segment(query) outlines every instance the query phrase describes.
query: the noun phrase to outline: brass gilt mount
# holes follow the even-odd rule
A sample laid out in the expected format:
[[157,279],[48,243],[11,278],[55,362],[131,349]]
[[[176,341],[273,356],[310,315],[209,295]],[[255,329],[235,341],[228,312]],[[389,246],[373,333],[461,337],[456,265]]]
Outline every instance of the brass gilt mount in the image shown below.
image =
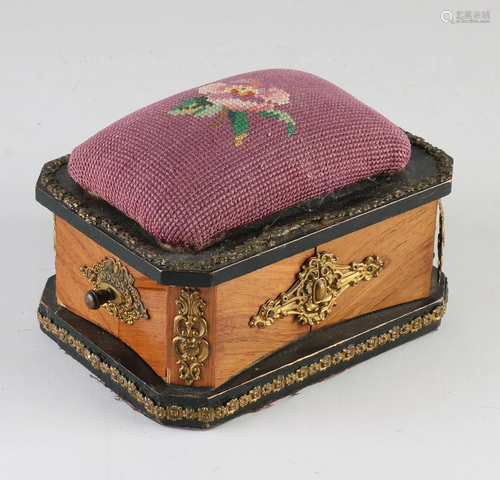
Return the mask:
[[[91,267],[80,267],[80,270],[92,285],[94,290],[86,293],[85,302],[89,308],[95,309],[102,305],[110,314],[116,317],[126,324],[132,325],[134,321],[141,318],[148,319],[149,317],[145,307],[141,300],[139,292],[133,285],[135,280],[122,263],[111,258],[104,258],[101,262],[97,263]],[[93,300],[95,305],[91,306],[89,304]]]
[[339,265],[335,256],[330,253],[318,253],[306,261],[297,277],[296,283],[286,292],[281,294],[274,300],[269,300],[261,306],[257,315],[252,317],[249,323],[250,327],[262,328],[273,325],[275,319],[285,318],[289,315],[296,315],[298,322],[304,325],[316,325],[327,318],[336,303],[338,297],[348,288],[355,285],[362,280],[368,281],[377,276],[384,265],[382,260],[376,256],[367,257],[360,263],[352,262],[348,265]]
[[201,379],[201,370],[204,361],[208,358],[209,352],[209,344],[205,338],[208,332],[208,326],[207,322],[203,316],[203,311],[206,306],[197,289],[186,287],[182,289],[181,296],[175,301],[178,308],[178,314],[174,319],[174,323],[173,327],[175,336],[173,340],[173,352],[179,366],[179,377],[189,385]]
[[441,199],[438,200],[439,220],[438,247],[438,282],[440,282],[442,273],[442,269],[444,257],[445,237],[445,226],[444,211]]

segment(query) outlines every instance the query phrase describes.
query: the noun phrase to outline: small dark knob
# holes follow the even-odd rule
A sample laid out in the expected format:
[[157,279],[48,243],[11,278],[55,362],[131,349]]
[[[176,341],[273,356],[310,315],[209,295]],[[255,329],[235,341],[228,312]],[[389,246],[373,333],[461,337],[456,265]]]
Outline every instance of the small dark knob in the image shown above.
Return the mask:
[[93,310],[97,310],[101,306],[107,302],[115,299],[115,292],[110,288],[105,289],[97,290],[91,290],[86,293],[84,297],[85,304],[89,309]]

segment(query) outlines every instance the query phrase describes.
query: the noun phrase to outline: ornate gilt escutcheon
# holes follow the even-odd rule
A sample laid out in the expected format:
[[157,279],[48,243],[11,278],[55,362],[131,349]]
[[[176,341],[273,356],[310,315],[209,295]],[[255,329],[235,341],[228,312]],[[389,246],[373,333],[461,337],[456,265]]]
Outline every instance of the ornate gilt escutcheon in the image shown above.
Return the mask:
[[111,258],[104,258],[101,262],[97,263],[91,267],[80,267],[80,270],[92,285],[93,290],[86,293],[85,298],[85,302],[90,309],[96,309],[102,306],[112,315],[116,317],[126,324],[132,325],[134,321],[141,318],[145,319],[149,318],[148,314],[138,291],[134,286],[134,278],[122,263]]
[[327,318],[336,303],[338,297],[348,288],[356,285],[360,280],[368,281],[377,276],[384,265],[382,260],[376,256],[367,257],[360,263],[352,262],[348,265],[339,265],[335,256],[330,253],[318,253],[306,261],[297,277],[296,283],[286,292],[281,294],[274,300],[269,300],[261,306],[257,315],[253,316],[249,323],[250,327],[264,328],[273,324],[275,319],[285,318],[289,315],[296,315],[299,322],[305,325],[316,325]]
[[179,377],[189,385],[201,379],[201,370],[204,361],[208,358],[209,352],[209,345],[206,338],[208,331],[208,326],[207,322],[203,316],[203,311],[206,305],[197,289],[186,287],[182,289],[181,296],[175,301],[178,308],[178,314],[174,319],[174,323],[173,327],[175,336],[173,340],[173,352],[179,366]]

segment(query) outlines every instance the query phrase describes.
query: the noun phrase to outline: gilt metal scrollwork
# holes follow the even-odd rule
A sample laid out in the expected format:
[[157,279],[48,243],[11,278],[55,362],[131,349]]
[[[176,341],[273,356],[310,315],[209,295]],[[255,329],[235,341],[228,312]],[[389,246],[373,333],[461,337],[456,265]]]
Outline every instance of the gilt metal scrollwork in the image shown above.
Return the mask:
[[249,323],[250,327],[264,328],[273,324],[275,319],[281,319],[291,315],[296,315],[298,322],[304,325],[316,325],[325,320],[336,303],[338,297],[348,288],[355,285],[362,280],[368,281],[377,276],[384,265],[382,260],[376,256],[367,257],[360,263],[352,262],[347,265],[339,265],[335,256],[330,253],[318,253],[306,261],[297,277],[295,284],[286,292],[281,294],[274,300],[269,300],[261,306],[257,315],[253,316]]
[[101,262],[97,263],[91,267],[80,267],[80,270],[89,281],[95,291],[111,290],[113,294],[111,299],[102,305],[110,314],[118,318],[124,323],[131,325],[137,320],[141,318],[148,319],[149,317],[146,309],[141,299],[138,291],[134,286],[135,279],[128,271],[126,267],[120,262],[112,258],[104,258]]
[[182,290],[180,297],[175,301],[178,308],[178,314],[174,319],[173,331],[176,336],[173,340],[173,352],[179,366],[179,377],[189,385],[201,379],[201,370],[203,366],[203,362],[208,358],[209,352],[209,344],[206,338],[208,331],[208,326],[207,322],[203,316],[203,311],[206,305],[197,289],[185,287]]

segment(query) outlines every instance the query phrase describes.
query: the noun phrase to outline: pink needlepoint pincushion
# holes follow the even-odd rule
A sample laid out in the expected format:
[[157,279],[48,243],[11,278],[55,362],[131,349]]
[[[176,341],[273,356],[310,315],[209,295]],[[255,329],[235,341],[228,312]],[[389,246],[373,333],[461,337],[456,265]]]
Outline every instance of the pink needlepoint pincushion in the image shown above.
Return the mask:
[[387,174],[403,169],[410,158],[410,143],[405,133],[383,116],[331,83],[308,73],[291,70],[262,70],[228,78],[180,93],[141,109],[112,124],[75,148],[70,157],[68,168],[71,177],[83,187],[93,192],[130,217],[165,246],[199,250],[220,239],[229,231],[262,219],[287,208],[374,175]]

